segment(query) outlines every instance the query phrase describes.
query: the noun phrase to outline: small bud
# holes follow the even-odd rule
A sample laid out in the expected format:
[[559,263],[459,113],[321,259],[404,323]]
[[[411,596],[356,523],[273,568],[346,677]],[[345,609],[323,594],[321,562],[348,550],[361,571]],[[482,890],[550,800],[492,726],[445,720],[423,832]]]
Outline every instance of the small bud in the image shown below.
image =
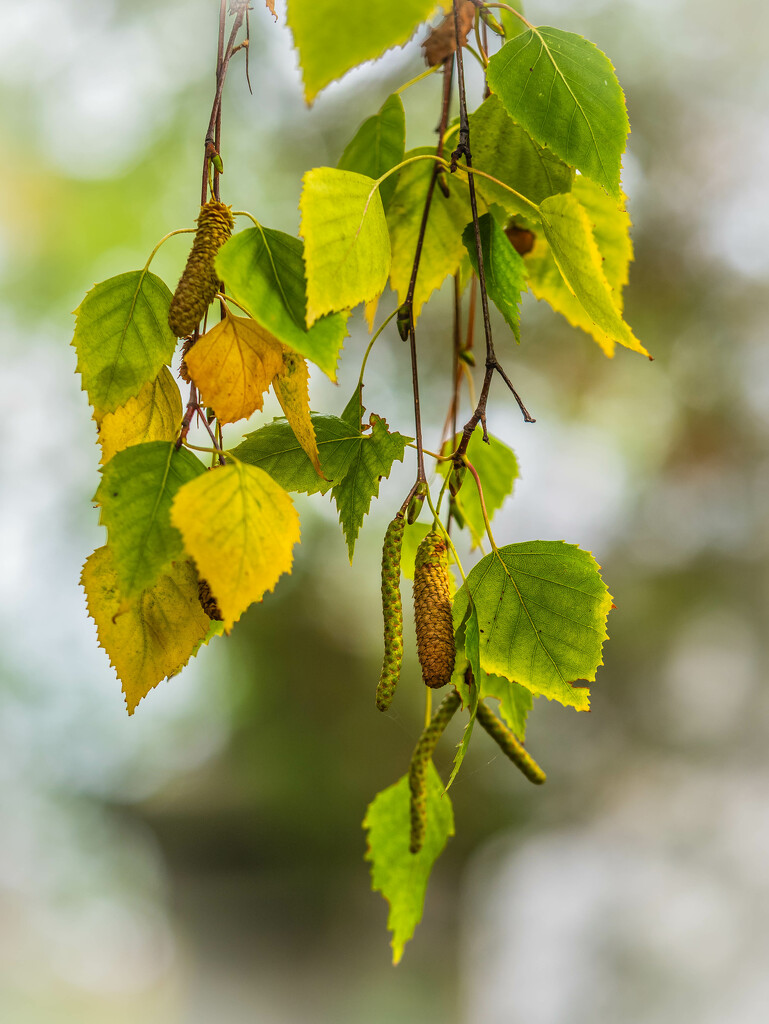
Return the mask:
[[458,353],[458,358],[473,368],[476,364],[475,355],[471,349],[461,349]]
[[411,316],[409,308],[404,304],[399,308],[396,319],[397,326],[400,337],[404,341],[408,340],[411,322]]
[[413,525],[417,520],[421,512],[425,497],[426,491],[426,484],[420,483],[408,506],[407,515],[407,521],[409,525]]
[[223,162],[221,157],[219,153],[214,153],[211,158],[211,161],[214,167],[219,174],[223,174]]
[[453,465],[449,481],[449,490],[452,497],[456,496],[461,488],[466,472],[466,465],[463,463],[458,465]]

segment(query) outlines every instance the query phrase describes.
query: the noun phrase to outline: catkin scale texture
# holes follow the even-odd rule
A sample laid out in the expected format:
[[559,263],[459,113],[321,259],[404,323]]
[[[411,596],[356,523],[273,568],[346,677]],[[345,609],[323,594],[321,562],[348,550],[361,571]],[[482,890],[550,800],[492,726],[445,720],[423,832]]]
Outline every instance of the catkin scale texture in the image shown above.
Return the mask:
[[452,690],[444,698],[420,737],[411,759],[409,771],[410,805],[410,853],[415,854],[420,851],[424,843],[427,825],[427,772],[436,744],[451,719],[460,705],[460,696],[456,690]]
[[170,304],[168,322],[170,328],[177,337],[185,337],[195,330],[219,290],[219,281],[215,269],[215,257],[219,249],[231,235],[234,223],[230,207],[215,200],[210,200],[201,209],[197,221],[198,227],[186,265]]
[[417,549],[413,589],[418,655],[425,684],[433,688],[442,687],[450,681],[454,666],[455,651],[446,542],[438,532],[430,531]]
[[401,552],[405,523],[403,516],[397,516],[389,525],[386,532],[383,546],[381,588],[384,625],[384,655],[382,668],[376,694],[376,706],[381,711],[386,711],[391,704],[400,674],[403,656],[403,620],[400,587],[400,574]]
[[477,721],[495,741],[503,752],[533,784],[543,784],[546,780],[546,774],[526,750],[511,730],[480,700],[477,709]]

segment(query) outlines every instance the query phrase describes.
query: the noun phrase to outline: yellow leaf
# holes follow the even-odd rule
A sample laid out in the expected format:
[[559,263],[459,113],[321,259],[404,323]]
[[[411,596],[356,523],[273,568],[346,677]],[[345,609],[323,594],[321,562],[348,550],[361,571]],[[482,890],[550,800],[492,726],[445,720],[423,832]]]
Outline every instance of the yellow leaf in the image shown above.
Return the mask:
[[251,603],[262,599],[265,593],[273,590],[280,576],[291,570],[293,546],[300,538],[299,517],[288,494],[263,470],[233,460],[231,464],[208,472],[185,485],[177,492],[171,511],[172,522],[182,534],[186,549],[196,562],[200,575],[206,579],[222,613],[224,628],[228,632]]
[[370,334],[373,330],[374,324],[380,297],[382,296],[378,296],[365,304],[364,309],[364,315]]
[[600,334],[597,339],[608,356],[612,356],[615,342],[645,355],[649,354],[623,319],[603,269],[603,262],[588,215],[574,194],[566,193],[552,196],[544,200],[539,207],[543,230],[557,268],[569,289],[580,303]]
[[274,376],[281,370],[283,363],[282,347],[279,341],[252,319],[234,316],[227,313],[222,321],[200,338],[187,352],[186,363],[189,376],[200,391],[203,403],[212,408],[221,423],[231,423],[249,416],[263,407],[263,394],[267,391]]
[[[634,256],[630,236],[631,221],[627,212],[599,186],[583,176],[576,176],[572,191],[584,208],[593,229],[593,234],[602,259],[602,269],[611,290],[611,297],[618,312],[623,313],[623,287],[627,284],[629,265]],[[609,356],[613,355],[615,341],[598,327],[567,285],[558,268],[545,238],[539,235],[532,251],[525,256],[531,290],[538,300],[545,300],[571,324],[590,334]]]
[[288,348],[284,348],[284,363],[282,371],[274,378],[273,384],[275,392],[285,415],[297,439],[309,458],[318,475],[325,479],[320,463],[315,432],[310,413],[308,384],[309,374],[306,361]]
[[163,366],[156,379],[144,385],[138,394],[112,413],[107,413],[99,419],[99,434],[98,439],[102,449],[101,463],[105,464],[118,452],[137,444],[158,440],[173,441],[180,427],[183,414],[182,401],[178,386],[167,367]]
[[133,713],[140,700],[160,681],[175,674],[183,668],[205,639],[210,623],[198,600],[198,584],[195,569],[189,561],[172,562],[152,587],[143,591],[130,607],[123,604],[109,546],[96,549],[84,564],[80,582],[86,593],[88,611],[96,625],[100,645],[104,648],[121,682],[129,715]]

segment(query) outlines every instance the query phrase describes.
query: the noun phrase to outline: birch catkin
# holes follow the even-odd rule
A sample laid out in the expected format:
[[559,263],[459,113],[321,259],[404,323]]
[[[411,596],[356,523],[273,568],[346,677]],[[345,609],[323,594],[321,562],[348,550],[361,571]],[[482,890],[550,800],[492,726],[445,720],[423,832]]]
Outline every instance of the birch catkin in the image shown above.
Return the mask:
[[185,337],[193,332],[205,314],[209,305],[219,290],[219,281],[215,269],[215,257],[219,249],[231,235],[234,223],[230,207],[216,200],[211,200],[202,206],[197,221],[198,226],[193,243],[184,271],[171,301],[168,320],[169,327],[178,338]]
[[405,522],[403,516],[397,516],[387,527],[383,545],[381,589],[384,624],[384,655],[382,668],[376,694],[376,706],[381,711],[386,711],[391,704],[400,674],[403,655],[403,618],[400,588],[401,562],[401,553]]
[[427,825],[427,773],[434,749],[440,737],[459,706],[461,697],[455,689],[445,696],[419,740],[412,756],[409,772],[410,804],[410,853],[415,854],[420,851],[424,843]]
[[432,688],[442,687],[450,681],[454,666],[455,651],[446,542],[438,532],[433,529],[424,539],[417,550],[413,588],[418,655],[424,682]]
[[483,701],[479,700],[477,710],[477,720],[495,741],[506,755],[532,783],[543,784],[546,780],[546,774],[528,753],[513,733],[488,707]]

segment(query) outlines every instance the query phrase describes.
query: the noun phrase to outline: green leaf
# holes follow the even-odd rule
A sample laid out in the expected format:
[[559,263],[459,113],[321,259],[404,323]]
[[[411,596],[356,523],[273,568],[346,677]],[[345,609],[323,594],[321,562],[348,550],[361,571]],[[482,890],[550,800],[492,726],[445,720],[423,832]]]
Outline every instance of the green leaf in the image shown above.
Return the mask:
[[[337,165],[339,169],[352,171],[376,180],[403,160],[405,148],[405,115],[403,105],[399,95],[392,93],[381,107],[378,113],[368,118],[362,123],[345,149]],[[396,188],[398,174],[393,174],[380,185],[380,195],[385,210]]]
[[123,597],[130,601],[143,590],[153,585],[161,571],[169,562],[182,556],[184,547],[181,535],[171,524],[170,509],[173,498],[181,486],[205,472],[205,467],[189,450],[175,448],[174,442],[154,441],[132,446],[116,454],[102,469],[102,478],[94,498],[101,506],[101,521],[106,526],[115,569]]
[[422,916],[427,885],[434,862],[443,850],[448,838],[454,834],[453,808],[432,762],[428,769],[427,792],[427,827],[424,845],[418,854],[409,853],[410,821],[410,801],[408,776],[404,776],[395,784],[379,793],[368,807],[363,826],[368,832],[366,859],[371,863],[372,890],[380,892],[389,904],[388,927],[392,934],[393,963],[398,963]]
[[219,250],[216,260],[217,272],[236,301],[240,303],[257,322],[279,340],[318,365],[332,380],[336,380],[336,367],[340,349],[346,334],[346,315],[339,313],[319,319],[308,330],[305,323],[306,287],[302,241],[284,233],[267,228],[253,228],[237,233]]
[[496,698],[499,702],[499,709],[502,718],[514,733],[521,741],[525,740],[527,716],[533,705],[532,692],[525,687],[501,677],[484,673],[481,688],[480,697],[485,698]]
[[[620,314],[623,307],[623,289],[628,280],[630,263],[634,255],[630,235],[631,222],[628,213],[591,180],[580,175],[574,181],[573,194],[585,208],[601,258],[601,266],[612,296],[613,303]],[[532,251],[523,258],[529,277],[529,286],[537,299],[546,301],[571,324],[587,332],[611,355],[615,344],[593,321],[565,282],[556,264],[546,238],[539,236]]]
[[315,433],[321,465],[326,479],[318,476],[309,458],[297,439],[287,420],[280,418],[249,434],[231,453],[239,460],[262,469],[286,490],[308,494],[325,493],[344,477],[363,439],[359,430],[352,429],[343,419],[331,415],[312,414],[311,419]]
[[[467,182],[458,175],[444,174],[444,180],[450,192],[447,199],[436,186],[428,218],[414,296],[414,316],[415,320],[423,305],[446,278],[458,270],[465,254],[462,238],[463,227],[472,219]],[[402,169],[387,215],[392,251],[390,283],[401,304],[407,295],[424,207],[434,164],[432,160],[417,160]],[[408,151],[406,159],[423,154],[434,155],[434,150],[427,146]],[[482,200],[479,204],[479,212],[486,212]]]
[[562,541],[534,541],[503,547],[482,559],[471,571],[454,601],[454,628],[465,618],[471,600],[477,609],[480,634],[480,667],[487,673],[502,676],[565,705],[586,711],[589,706],[589,689],[576,683],[593,680],[601,661],[602,643],[607,638],[605,623],[612,601],[592,554]]
[[[520,309],[521,293],[526,287],[526,265],[509,241],[506,235],[491,215],[486,213],[479,220],[479,224],[487,293],[504,317],[520,344]],[[478,273],[478,265],[474,227],[469,223],[463,233],[463,241],[474,270]]]
[[[497,97],[492,94],[469,117],[474,167],[494,177],[510,186],[531,202],[538,205],[548,196],[569,191],[572,186],[573,170],[549,150],[538,145],[525,130],[512,120]],[[510,192],[485,178],[476,176],[476,189],[488,202],[500,205],[510,215],[522,216],[528,221],[537,221],[536,212]]]
[[177,341],[167,323],[171,294],[163,280],[143,269],[122,274],[94,286],[75,312],[77,319],[72,343],[77,353],[77,371],[81,373],[83,390],[87,392],[89,400],[99,414],[113,412],[138,393],[144,385],[157,377],[163,365],[171,362]]
[[589,318],[604,338],[599,342],[607,355],[612,356],[615,341],[632,350],[648,356],[648,352],[633,334],[631,329],[625,322],[614,300],[614,294],[603,271],[602,259],[587,212],[572,193],[550,197],[540,205],[542,225],[554,261],[563,279],[579,301]]
[[370,418],[371,434],[362,435],[357,449],[344,476],[331,490],[338,509],[340,522],[347,542],[349,557],[352,562],[355,543],[364,518],[368,512],[372,498],[378,496],[380,479],[388,477],[394,461],[402,461],[406,447],[411,439],[396,432],[391,433],[385,420],[372,414]]
[[629,128],[623,93],[609,59],[592,43],[581,36],[548,27],[532,28],[509,42],[489,61],[487,79],[490,90],[499,97],[511,117],[539,143],[595,181],[617,199],[621,198],[620,181],[621,163]]
[[391,262],[390,241],[381,197],[373,179],[355,172],[320,166],[305,173],[300,204],[301,216],[301,233],[305,241],[304,257],[307,280],[307,321],[310,326],[324,314],[350,308],[379,296],[386,285]]
[[[494,514],[503,504],[506,498],[512,494],[515,480],[520,476],[515,453],[499,439],[490,434],[488,443],[484,442],[481,430],[474,430],[467,449],[467,457],[478,473],[484,490],[484,498],[489,519],[493,519]],[[485,526],[477,486],[471,474],[467,471],[460,490],[453,500],[471,534],[474,546],[479,546],[485,538]],[[453,444],[449,442],[444,446],[443,455],[456,450],[462,435],[457,433]],[[451,463],[441,462],[438,466],[438,472],[445,477],[451,468]]]
[[286,490],[310,494],[325,493],[331,488],[347,543],[351,561],[356,539],[372,498],[378,495],[380,478],[389,476],[394,460],[402,461],[406,445],[413,439],[396,432],[390,433],[386,421],[375,415],[370,416],[371,431],[364,433],[360,427],[359,399],[357,388],[342,417],[313,414],[311,418],[314,426],[321,466],[327,479],[319,477],[287,422],[281,418],[248,435],[231,453],[239,460],[262,469]]
[[355,66],[378,57],[392,47],[405,44],[421,22],[427,20],[437,7],[436,0],[401,0],[396,4],[383,0],[369,0],[365,3],[347,3],[342,0],[325,0],[324,4],[313,0],[290,0],[287,17],[299,55],[307,103],[311,103],[321,90]]

